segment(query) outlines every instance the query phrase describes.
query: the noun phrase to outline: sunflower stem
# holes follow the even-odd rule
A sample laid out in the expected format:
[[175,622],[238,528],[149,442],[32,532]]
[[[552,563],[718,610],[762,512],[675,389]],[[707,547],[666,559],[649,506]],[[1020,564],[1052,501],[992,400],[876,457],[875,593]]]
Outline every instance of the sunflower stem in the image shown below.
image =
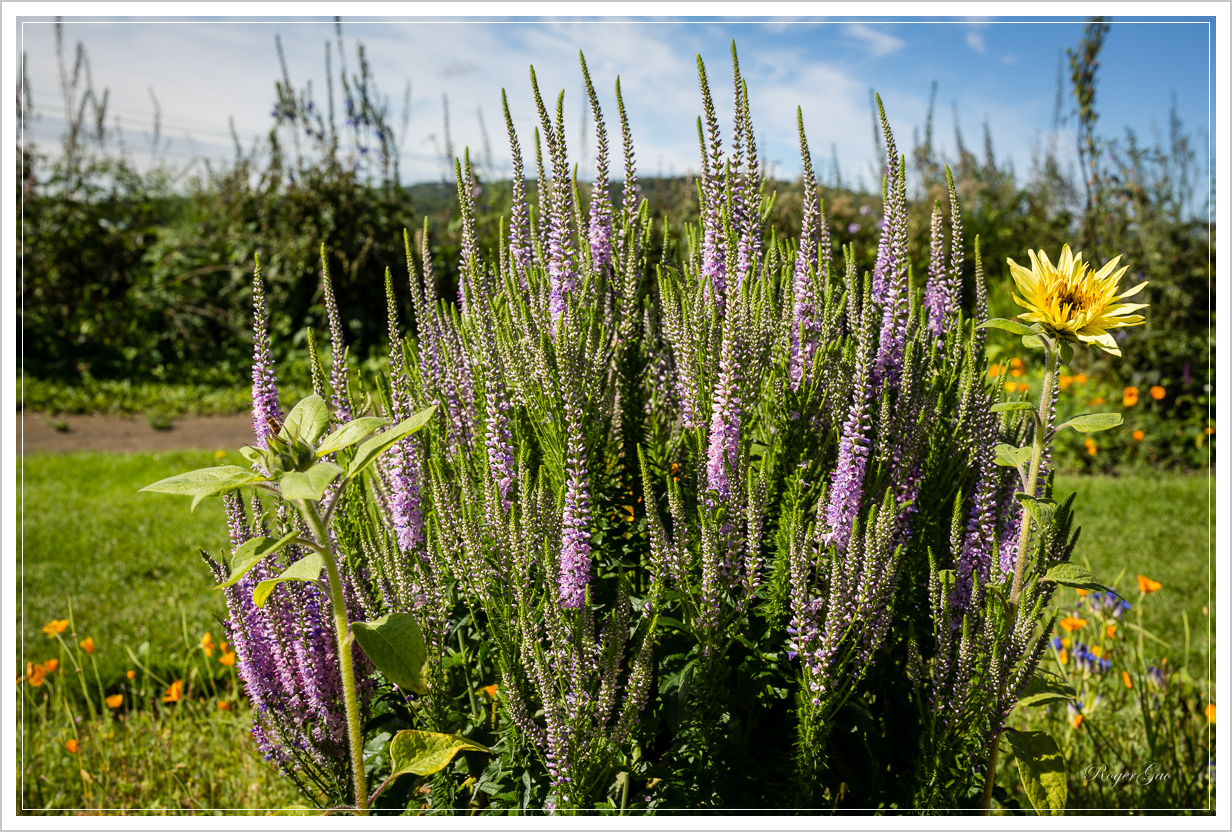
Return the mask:
[[[1024,484],[1024,492],[1032,497],[1036,496],[1037,485],[1044,452],[1052,437],[1051,410],[1052,393],[1058,368],[1057,361],[1059,343],[1040,332],[1038,336],[1044,347],[1046,363],[1039,409],[1034,418],[1033,452],[1028,476]],[[1008,607],[1009,627],[1012,634],[1018,615],[1018,605],[1027,559],[1027,548],[1030,536],[1032,515],[1024,506],[1017,549],[1014,576]],[[981,815],[987,815],[990,807],[1000,740],[1004,730],[1000,728],[995,733],[992,741],[981,810]],[[1002,682],[997,701],[998,708],[1006,692],[1007,679]]]

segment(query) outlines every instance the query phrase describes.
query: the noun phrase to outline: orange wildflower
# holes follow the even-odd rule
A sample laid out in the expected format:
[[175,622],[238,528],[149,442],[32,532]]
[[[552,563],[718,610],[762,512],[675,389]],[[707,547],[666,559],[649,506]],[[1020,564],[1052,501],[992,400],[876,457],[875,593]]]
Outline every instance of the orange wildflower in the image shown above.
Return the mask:
[[44,664],[36,664],[27,662],[27,667],[26,678],[30,687],[37,687],[43,684],[46,671]]
[[123,701],[123,694],[115,694],[105,698],[105,702],[108,708],[115,709],[120,707]]
[[218,709],[224,711],[231,711],[231,704],[226,701],[218,701]]
[[1083,628],[1087,623],[1085,619],[1080,619],[1072,616],[1068,616],[1059,622],[1059,625],[1068,632],[1072,632],[1079,629]]
[[491,698],[495,700],[498,688],[498,685],[494,684],[493,685],[485,686],[482,690]]
[[1145,435],[1143,431],[1139,429],[1140,430],[1136,430],[1131,434],[1134,440],[1139,442],[1143,440]]
[[1089,590],[1084,589],[1080,588],[1076,588],[1077,594],[1081,597],[1085,597],[1089,594]]
[[1058,381],[1062,392],[1068,391],[1074,380],[1072,376],[1063,373],[1059,375]]
[[1209,722],[1213,724],[1215,723],[1216,709],[1215,705],[1212,703],[1207,705],[1205,711]]
[[1137,577],[1140,590],[1145,594],[1149,594],[1159,590],[1163,585],[1142,575],[1138,575]]
[[95,644],[92,637],[87,637],[86,639],[80,642],[80,646],[86,652],[92,654],[95,652]]
[[46,672],[51,673],[55,672],[58,668],[58,659],[49,659],[45,664]]
[[69,739],[65,744],[65,748],[71,753],[77,753],[78,747],[77,740],[73,739]]
[[1058,661],[1063,665],[1067,665],[1069,656],[1067,649],[1062,649],[1058,655]]
[[236,660],[236,655],[235,651],[227,651],[227,642],[222,642],[222,653],[218,661],[225,666],[230,667],[234,667]]
[[1010,364],[1011,369],[1010,374],[1014,377],[1020,377],[1024,375],[1025,369],[1024,362],[1019,358],[1015,357],[1011,359]]
[[1122,679],[1124,684],[1128,689],[1132,689],[1133,685],[1132,680],[1128,672],[1123,670],[1122,673]]
[[180,701],[182,697],[183,685],[183,681],[177,679],[167,688],[162,697],[162,702],[167,703]]
[[1068,638],[1062,638],[1062,646],[1065,648],[1069,648],[1071,645],[1071,640]]
[[1097,658],[1099,658],[1102,656],[1103,650],[1101,646],[1095,645],[1090,648],[1090,653]]
[[1117,624],[1108,624],[1105,630],[1105,634],[1108,639],[1113,639],[1117,631]]
[[1014,392],[1017,388],[1017,384],[1011,381],[1007,381],[1004,385],[1004,389],[1008,392]]
[[1084,372],[1079,374],[1075,375],[1073,381],[1078,384],[1083,384],[1087,382],[1088,378]]
[[201,640],[201,645],[207,657],[208,656],[212,656],[215,646],[210,633],[206,631]]
[[1160,400],[1166,396],[1166,389],[1159,385],[1154,385],[1149,388],[1149,393],[1152,398],[1156,400]]
[[1084,446],[1087,452],[1091,456],[1095,456],[1097,452],[1098,447],[1092,438],[1089,437],[1084,440]]
[[1105,398],[1096,396],[1089,401],[1089,405],[1096,406],[1105,404]]
[[42,628],[42,632],[46,633],[49,638],[54,638],[57,634],[61,634],[69,627],[69,620],[53,620]]
[[1123,404],[1127,407],[1132,407],[1138,403],[1139,396],[1139,392],[1138,388],[1130,386],[1125,388],[1123,392]]
[[131,680],[135,679],[136,671],[132,670],[128,670],[126,674],[127,678]]
[[1074,716],[1072,724],[1075,730],[1079,729],[1083,722],[1085,718],[1083,714],[1078,714]]
[[1000,375],[1001,371],[1001,367],[998,363],[994,363],[989,367],[988,374],[991,377],[995,377]]

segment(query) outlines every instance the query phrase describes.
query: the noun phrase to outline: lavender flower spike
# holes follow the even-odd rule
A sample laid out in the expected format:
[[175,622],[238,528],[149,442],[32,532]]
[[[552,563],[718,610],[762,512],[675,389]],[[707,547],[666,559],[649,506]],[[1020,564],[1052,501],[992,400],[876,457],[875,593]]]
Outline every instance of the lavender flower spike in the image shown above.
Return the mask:
[[271,352],[268,325],[268,317],[258,255],[253,280],[254,332],[254,355],[252,369],[252,415],[255,444],[262,449],[267,448],[267,437],[273,432],[268,423],[269,418],[279,419],[281,415],[278,403],[277,381]]
[[612,210],[609,195],[608,169],[609,165],[607,133],[598,100],[588,72],[584,56],[579,53],[587,92],[595,122],[598,150],[595,181],[593,185],[588,233],[592,265],[596,274],[603,274],[611,258]]
[[794,302],[790,336],[791,348],[789,367],[792,389],[798,389],[804,377],[805,370],[812,362],[817,343],[818,323],[815,318],[815,301],[810,271],[819,267],[818,254],[819,242],[816,230],[819,224],[816,185],[802,120],[802,108],[797,108],[797,119],[803,163],[804,201],[800,243],[793,275],[793,290]]
[[571,382],[563,379],[568,436],[568,446],[566,462],[567,479],[564,511],[562,519],[562,540],[558,583],[560,603],[563,608],[573,610],[581,609],[585,602],[586,590],[590,579],[591,563],[588,526],[590,515],[589,489],[579,409],[576,403],[577,390],[571,389]]
[[734,318],[726,328],[713,400],[707,461],[707,478],[709,491],[715,492],[720,502],[727,502],[731,492],[728,471],[736,468],[740,427],[741,407],[737,391],[740,367],[736,357],[733,332],[738,325]]
[[332,406],[339,421],[347,422],[352,419],[347,378],[347,365],[348,349],[344,343],[338,310],[329,273],[324,242],[321,248],[322,276],[322,286],[331,336],[332,367],[331,365]]
[[928,318],[928,327],[934,337],[940,338],[945,328],[945,322],[951,303],[949,282],[945,262],[944,237],[940,201],[935,202],[930,224],[930,253],[928,275],[928,281],[925,292],[924,303]]

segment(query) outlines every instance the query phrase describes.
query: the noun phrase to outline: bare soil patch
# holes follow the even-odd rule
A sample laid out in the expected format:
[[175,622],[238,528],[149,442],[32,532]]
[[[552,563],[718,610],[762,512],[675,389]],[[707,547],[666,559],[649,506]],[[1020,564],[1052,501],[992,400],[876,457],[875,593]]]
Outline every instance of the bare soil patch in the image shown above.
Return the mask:
[[[105,451],[123,453],[168,451],[197,449],[210,450],[232,450],[251,443],[253,438],[251,417],[246,414],[219,416],[187,417],[173,421],[170,430],[155,430],[143,416],[95,415],[65,415],[55,416],[34,412],[19,412],[17,422],[17,448],[20,453],[65,453],[83,451]],[[67,426],[67,430],[56,430],[55,423]]]

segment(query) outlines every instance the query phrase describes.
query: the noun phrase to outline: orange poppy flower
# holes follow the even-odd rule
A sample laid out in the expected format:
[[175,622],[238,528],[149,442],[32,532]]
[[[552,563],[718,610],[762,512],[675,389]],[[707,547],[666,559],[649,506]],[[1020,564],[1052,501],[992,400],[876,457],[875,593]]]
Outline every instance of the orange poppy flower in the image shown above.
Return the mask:
[[1078,714],[1073,717],[1072,725],[1075,730],[1079,729],[1083,722],[1085,718],[1083,714]]
[[1132,689],[1133,685],[1132,680],[1128,672],[1123,670],[1122,673],[1122,679],[1124,684],[1127,688]]
[[1062,649],[1058,654],[1058,661],[1063,665],[1067,665],[1069,656],[1067,649]]
[[1152,398],[1156,400],[1160,400],[1166,396],[1166,389],[1158,385],[1154,385],[1149,388],[1149,393]]
[[1105,403],[1105,399],[1102,397],[1093,397],[1088,403],[1093,406],[1102,405]]
[[218,709],[224,711],[231,711],[231,704],[226,701],[218,701]]
[[1085,619],[1080,619],[1072,616],[1068,616],[1059,622],[1059,625],[1068,632],[1072,632],[1079,629],[1083,628],[1087,623]]
[[78,748],[78,744],[76,739],[70,739],[65,742],[65,748],[71,753],[77,753]]
[[1085,597],[1089,594],[1089,590],[1084,589],[1080,588],[1076,588],[1077,594],[1081,597]]
[[27,667],[26,678],[30,687],[37,687],[43,684],[46,671],[44,664],[36,664],[27,662]]
[[1123,392],[1123,404],[1127,407],[1131,407],[1137,404],[1139,397],[1139,392],[1138,388],[1130,386],[1125,388]]
[[131,680],[135,679],[136,671],[132,670],[128,670],[126,673],[127,679]]
[[167,688],[162,697],[162,702],[167,703],[180,701],[182,697],[183,687],[183,681],[177,679]]
[[498,685],[495,684],[484,687],[483,691],[491,698],[495,700],[498,688]]
[[230,667],[234,667],[236,660],[236,653],[233,651],[227,651],[224,649],[218,661],[225,666]]
[[1134,440],[1139,442],[1143,440],[1145,435],[1141,429],[1133,431],[1132,436]]
[[55,672],[58,668],[58,659],[49,659],[45,664],[46,672],[51,673]]
[[1109,639],[1113,639],[1117,631],[1117,624],[1108,624],[1105,630],[1106,637]]
[[1087,452],[1091,457],[1097,454],[1098,447],[1092,438],[1089,437],[1084,440],[1084,446]]
[[92,654],[95,652],[95,644],[92,637],[88,637],[80,643],[81,648],[86,652]]
[[1210,723],[1215,724],[1216,707],[1213,703],[1207,705],[1206,709],[1206,715]]
[[115,709],[120,707],[123,701],[123,694],[115,694],[105,698],[105,702],[108,708]]
[[201,640],[201,645],[204,651],[207,656],[213,656],[213,651],[215,646],[210,633],[206,631]]
[[1067,374],[1060,374],[1058,378],[1059,384],[1062,392],[1068,391],[1074,380],[1074,378]]
[[1086,374],[1081,373],[1074,376],[1074,383],[1083,384],[1087,382],[1088,378]]
[[69,627],[69,620],[53,620],[42,628],[42,632],[46,633],[49,638],[54,638],[56,634],[61,634]]
[[995,377],[1000,375],[1001,371],[1001,367],[998,363],[994,363],[989,367],[988,374],[991,377]]
[[1163,585],[1142,575],[1138,575],[1137,577],[1140,590],[1145,594],[1149,594],[1159,590]]

